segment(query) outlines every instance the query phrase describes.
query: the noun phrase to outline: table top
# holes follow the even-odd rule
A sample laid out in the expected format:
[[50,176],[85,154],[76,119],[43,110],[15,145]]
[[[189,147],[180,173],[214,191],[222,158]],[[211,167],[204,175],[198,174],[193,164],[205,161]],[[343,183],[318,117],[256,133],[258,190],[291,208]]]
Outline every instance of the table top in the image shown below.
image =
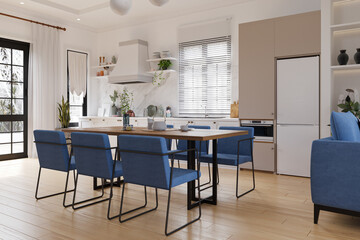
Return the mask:
[[244,135],[248,134],[248,131],[242,130],[230,130],[198,129],[192,129],[191,131],[183,132],[179,130],[175,129],[168,129],[164,131],[157,131],[149,130],[146,128],[136,127],[131,131],[126,131],[122,129],[124,128],[120,126],[118,127],[102,127],[80,128],[75,127],[73,128],[65,128],[60,131],[67,132],[79,132],[98,133],[102,133],[110,135],[134,135],[153,136],[162,137],[170,139],[192,140],[195,141],[204,141],[224,138],[237,136]]

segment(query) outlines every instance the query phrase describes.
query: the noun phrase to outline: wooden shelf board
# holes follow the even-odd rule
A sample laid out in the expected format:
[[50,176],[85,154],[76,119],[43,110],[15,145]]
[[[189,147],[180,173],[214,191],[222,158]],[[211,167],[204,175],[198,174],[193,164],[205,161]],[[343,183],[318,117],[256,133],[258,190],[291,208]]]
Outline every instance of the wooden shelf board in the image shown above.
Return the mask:
[[116,66],[116,64],[109,64],[109,65],[95,66],[91,67],[94,68],[99,68],[112,67]]
[[360,20],[359,22],[355,22],[342,24],[331,25],[330,28],[333,32],[346,31],[351,30],[355,30],[359,29],[360,31]]
[[161,73],[159,72],[168,73],[177,72],[175,70],[171,69],[167,70],[163,70],[151,71],[147,72],[150,74]]
[[334,71],[345,70],[349,70],[360,69],[360,64],[352,64],[350,65],[345,65],[331,66],[331,69]]

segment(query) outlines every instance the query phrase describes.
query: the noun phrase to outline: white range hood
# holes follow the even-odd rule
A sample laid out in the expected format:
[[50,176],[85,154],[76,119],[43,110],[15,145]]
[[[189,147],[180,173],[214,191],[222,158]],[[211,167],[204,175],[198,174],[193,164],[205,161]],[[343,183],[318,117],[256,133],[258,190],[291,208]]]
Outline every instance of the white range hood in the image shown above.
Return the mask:
[[150,64],[146,61],[148,58],[148,42],[141,40],[137,39],[119,43],[119,53],[116,65],[113,70],[110,74],[108,79],[109,83],[114,84],[120,84],[143,83],[147,83],[152,82],[152,76],[147,73],[150,69]]

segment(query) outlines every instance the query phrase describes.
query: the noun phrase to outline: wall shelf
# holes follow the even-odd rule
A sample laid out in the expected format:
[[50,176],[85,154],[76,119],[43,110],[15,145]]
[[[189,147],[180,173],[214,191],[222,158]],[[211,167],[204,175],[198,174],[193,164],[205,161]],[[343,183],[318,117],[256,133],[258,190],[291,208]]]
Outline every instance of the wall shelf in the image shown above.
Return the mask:
[[145,61],[150,62],[158,62],[162,60],[164,60],[177,61],[177,59],[172,57],[166,57],[168,58],[163,58],[149,59]]
[[93,77],[99,80],[108,80],[108,75],[104,76],[95,76]]
[[360,64],[351,64],[349,65],[345,65],[331,66],[332,71],[348,70],[354,70],[359,69],[360,71]]
[[117,65],[115,64],[108,64],[108,65],[94,66],[91,68],[98,68],[96,69],[103,68],[107,68],[114,67]]
[[334,32],[345,31],[354,30],[358,30],[356,29],[360,30],[360,22],[353,22],[351,23],[340,24],[332,25],[331,24],[330,29]]
[[147,73],[152,74],[158,74],[162,72],[165,73],[169,73],[176,72],[176,71],[172,69],[167,69],[169,70],[164,70],[150,71]]

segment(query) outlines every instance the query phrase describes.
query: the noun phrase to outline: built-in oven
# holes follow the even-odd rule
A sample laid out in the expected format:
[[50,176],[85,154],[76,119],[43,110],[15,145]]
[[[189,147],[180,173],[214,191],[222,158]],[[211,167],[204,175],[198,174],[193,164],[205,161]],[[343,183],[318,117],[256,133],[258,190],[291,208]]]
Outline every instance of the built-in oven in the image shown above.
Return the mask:
[[274,125],[273,121],[269,120],[240,120],[240,123],[242,127],[253,127],[254,129],[254,133],[255,141],[273,142],[274,140],[274,130],[273,132]]

